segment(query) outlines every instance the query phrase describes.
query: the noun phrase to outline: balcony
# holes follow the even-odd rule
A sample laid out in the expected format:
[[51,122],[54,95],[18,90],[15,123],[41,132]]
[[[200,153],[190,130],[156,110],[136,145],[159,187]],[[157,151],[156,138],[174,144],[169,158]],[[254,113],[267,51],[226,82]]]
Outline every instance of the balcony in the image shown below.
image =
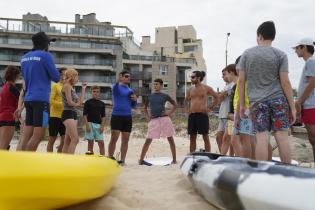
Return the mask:
[[143,78],[144,80],[148,80],[151,81],[152,79],[152,72],[150,72],[144,71],[143,74]]
[[143,72],[138,72],[140,71],[136,72],[132,72],[130,73],[131,75],[131,80],[143,80],[144,79],[144,75]]
[[50,34],[69,35],[73,35],[84,37],[90,36],[91,37],[105,37],[109,38],[128,37],[133,36],[133,32],[126,26],[113,25],[106,23],[87,23],[65,22],[59,21],[37,20],[26,19],[4,18],[0,18],[0,31],[9,32],[15,32],[34,33],[42,31],[46,32]]
[[93,65],[108,66],[112,66],[114,69],[116,66],[116,61],[112,60],[98,59],[79,59],[61,58],[57,58],[53,60],[58,64],[73,65]]
[[[72,48],[89,49],[102,50],[100,49],[113,50],[117,50],[121,49],[121,46],[117,44],[113,44],[97,43],[89,41],[78,40],[74,41],[66,40],[58,40],[54,43],[51,43],[51,48],[50,46],[51,51],[57,51],[59,47],[60,48]],[[32,47],[32,43],[31,39],[14,38],[10,37],[0,37],[0,44],[5,45],[3,46],[10,45],[8,46],[15,45],[19,45]]]
[[[116,62],[115,60],[91,59],[76,59],[58,58],[54,58],[54,62],[57,64],[66,65],[81,65],[96,66],[94,65],[103,66],[110,66],[114,68],[116,67]],[[0,61],[21,62],[20,61],[23,55],[14,55],[6,54],[8,55],[0,54]]]

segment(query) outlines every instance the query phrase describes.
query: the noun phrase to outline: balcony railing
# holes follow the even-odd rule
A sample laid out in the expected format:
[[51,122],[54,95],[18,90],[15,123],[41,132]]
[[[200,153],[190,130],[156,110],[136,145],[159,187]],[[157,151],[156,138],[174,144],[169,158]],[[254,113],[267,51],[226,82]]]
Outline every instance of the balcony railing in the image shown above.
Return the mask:
[[[94,59],[96,60],[90,59],[76,59],[58,58],[54,58],[54,60],[56,64],[75,65],[93,65],[108,66],[112,66],[114,69],[116,66],[116,62],[112,60],[108,60]],[[18,55],[9,55],[11,54],[6,55],[0,54],[0,59],[1,61],[5,61],[20,62],[22,56]]]
[[38,20],[24,19],[4,18],[0,18],[0,31],[19,32],[33,32],[33,33],[37,32],[42,31],[53,34],[70,34],[82,36],[93,35],[91,36],[106,37],[133,37],[133,32],[126,26],[112,25],[108,23],[86,23],[66,22],[58,21]]
[[152,56],[134,55],[127,55],[126,53],[123,57],[124,59],[133,60],[151,61],[155,61],[170,62],[186,63],[195,64],[196,62],[197,61],[193,58],[178,58],[162,56],[163,57],[156,55],[157,56]]
[[[107,49],[114,50],[121,49],[121,46],[116,44],[108,44],[91,42],[87,41],[83,41],[79,40],[73,41],[58,40],[54,43],[51,43],[51,45],[55,47],[68,48],[75,48],[94,49]],[[29,39],[14,38],[0,37],[0,44],[20,45],[32,46],[32,41]]]

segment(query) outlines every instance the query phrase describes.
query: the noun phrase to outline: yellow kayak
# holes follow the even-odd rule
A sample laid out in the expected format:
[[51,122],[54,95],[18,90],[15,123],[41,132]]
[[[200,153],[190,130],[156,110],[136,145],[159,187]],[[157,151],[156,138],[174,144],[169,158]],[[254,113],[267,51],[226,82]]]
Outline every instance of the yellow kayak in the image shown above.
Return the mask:
[[45,153],[23,152],[16,152],[0,151],[0,210],[32,210],[55,209],[75,204],[100,197],[109,192],[113,186],[121,169],[117,162],[105,157],[72,155]]

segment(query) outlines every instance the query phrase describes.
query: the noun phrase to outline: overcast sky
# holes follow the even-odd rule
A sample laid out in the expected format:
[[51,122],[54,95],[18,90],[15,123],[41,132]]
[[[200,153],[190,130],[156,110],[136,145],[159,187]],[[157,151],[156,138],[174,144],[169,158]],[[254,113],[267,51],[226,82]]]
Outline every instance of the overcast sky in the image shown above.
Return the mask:
[[231,32],[228,47],[228,63],[233,63],[238,56],[246,49],[256,45],[256,30],[259,24],[268,20],[273,20],[276,25],[277,33],[274,45],[288,54],[290,77],[293,87],[297,87],[304,62],[303,60],[298,58],[290,47],[294,45],[298,40],[304,37],[308,37],[315,38],[315,29],[314,25],[315,21],[315,0],[210,0],[89,0],[56,0],[52,1],[36,0],[19,1],[17,0],[0,0],[1,10],[0,17],[20,18],[28,12],[34,13],[38,13],[45,16],[50,20],[61,21],[69,21],[73,22],[75,13],[86,14],[94,12],[99,21],[108,21],[116,25],[127,25],[134,33],[135,37],[139,42],[142,35],[150,35],[154,41],[154,32],[155,27],[167,26],[192,25],[196,28],[198,38],[203,40],[204,57],[206,61],[207,69],[207,76],[208,84],[214,88],[222,88],[224,84],[221,77],[221,71],[225,65],[225,51],[226,33]]

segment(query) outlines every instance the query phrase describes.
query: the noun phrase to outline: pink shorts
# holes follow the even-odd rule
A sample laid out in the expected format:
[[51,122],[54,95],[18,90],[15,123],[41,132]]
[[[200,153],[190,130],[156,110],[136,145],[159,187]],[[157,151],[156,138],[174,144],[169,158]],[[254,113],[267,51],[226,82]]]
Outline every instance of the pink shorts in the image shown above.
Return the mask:
[[171,120],[170,117],[166,116],[164,117],[162,117],[151,119],[148,125],[148,127],[147,138],[152,139],[160,139],[160,137],[170,137],[174,135],[175,134],[175,130]]
[[301,116],[302,114],[302,121],[304,124],[311,125],[315,125],[315,108],[311,108],[313,109],[302,109]]

